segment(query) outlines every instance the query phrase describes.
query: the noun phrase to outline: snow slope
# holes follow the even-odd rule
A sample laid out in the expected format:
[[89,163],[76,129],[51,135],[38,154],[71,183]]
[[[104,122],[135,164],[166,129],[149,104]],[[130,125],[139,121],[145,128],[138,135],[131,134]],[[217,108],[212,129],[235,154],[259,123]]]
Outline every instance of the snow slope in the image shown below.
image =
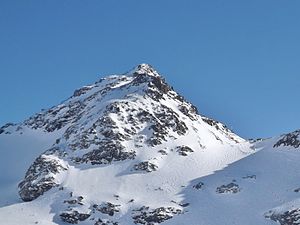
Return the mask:
[[239,137],[219,122],[200,115],[195,107],[172,89],[158,73],[150,65],[142,64],[123,75],[113,75],[75,91],[71,97],[59,105],[39,113],[20,124],[6,126],[0,129],[0,151],[5,157],[1,158],[1,171],[8,171],[1,174],[0,224],[68,224],[72,223],[101,225],[156,224],[216,225],[221,224],[274,224],[286,212],[298,206],[297,193],[298,168],[297,161],[300,156],[297,152],[300,133],[296,132],[280,137],[251,143]]
[[[180,218],[178,224],[183,223],[188,220],[195,221],[202,221],[198,224],[204,224],[208,225],[219,224],[275,224],[276,219],[269,217],[276,213],[282,213],[300,207],[299,201],[300,173],[300,166],[299,162],[300,158],[299,149],[292,147],[273,147],[277,142],[279,138],[274,138],[258,142],[254,144],[258,152],[247,157],[232,164],[223,170],[219,171],[212,175],[198,178],[192,181],[190,185],[182,191],[185,201],[191,203],[189,213]],[[193,188],[194,184],[203,183],[201,189],[197,189]],[[285,221],[280,224],[300,224],[295,222],[289,223]],[[289,206],[285,206],[287,202]]]

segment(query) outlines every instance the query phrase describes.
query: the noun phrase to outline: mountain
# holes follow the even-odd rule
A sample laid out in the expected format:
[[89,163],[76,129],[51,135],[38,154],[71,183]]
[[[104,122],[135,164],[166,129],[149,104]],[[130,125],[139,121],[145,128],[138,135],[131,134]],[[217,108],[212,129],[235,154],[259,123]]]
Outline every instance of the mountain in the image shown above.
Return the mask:
[[153,67],[147,64],[142,64],[122,75],[113,75],[76,90],[72,96],[60,104],[36,114],[19,124],[7,124],[0,129],[1,170],[0,179],[0,224],[46,224],[118,225],[141,224],[147,225],[164,224],[189,225],[276,224],[289,225],[300,224],[300,201],[298,196],[300,191],[299,174],[300,144],[299,131],[268,139],[251,141],[245,140],[234,133],[221,123],[200,114],[197,108],[176,92]]

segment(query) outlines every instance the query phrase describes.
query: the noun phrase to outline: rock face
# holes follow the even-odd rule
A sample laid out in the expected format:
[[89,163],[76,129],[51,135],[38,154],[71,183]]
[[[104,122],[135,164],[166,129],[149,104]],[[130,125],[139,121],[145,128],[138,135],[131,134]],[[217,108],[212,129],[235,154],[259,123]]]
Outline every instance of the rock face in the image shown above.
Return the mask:
[[5,126],[0,127],[0,134],[4,133],[9,134],[11,133],[6,129],[12,126],[14,126],[14,124],[12,123],[8,123],[4,125]]
[[299,225],[300,223],[300,210],[299,208],[295,208],[297,209],[294,209],[280,213],[272,212],[272,211],[268,213],[265,217],[281,224],[282,225]]
[[58,181],[55,177],[57,174],[62,173],[68,169],[68,167],[65,162],[49,152],[38,157],[30,167],[27,172],[23,181],[19,185],[19,194],[21,198],[25,201],[31,201],[35,199],[41,195],[45,192],[58,185]]
[[295,148],[299,148],[300,146],[300,130],[298,130],[293,132],[282,136],[282,137],[274,146],[275,148],[281,146],[290,146]]

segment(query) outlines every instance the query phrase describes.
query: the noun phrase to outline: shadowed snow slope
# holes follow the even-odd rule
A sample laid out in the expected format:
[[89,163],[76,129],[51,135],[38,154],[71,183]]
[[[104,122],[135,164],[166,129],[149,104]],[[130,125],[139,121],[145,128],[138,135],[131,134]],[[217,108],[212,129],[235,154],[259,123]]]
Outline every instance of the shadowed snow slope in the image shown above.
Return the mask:
[[298,211],[292,211],[300,204],[296,197],[300,189],[298,170],[299,131],[279,137],[263,141],[249,142],[232,133],[224,124],[198,114],[198,109],[173,90],[153,67],[147,64],[141,64],[126,74],[109,76],[93,84],[76,90],[70,98],[58,105],[38,113],[19,124],[8,124],[0,129],[1,170],[0,203],[0,224],[88,224],[97,225],[162,224],[194,225],[271,224],[277,221],[283,224],[298,224],[283,222],[289,218],[298,216]]

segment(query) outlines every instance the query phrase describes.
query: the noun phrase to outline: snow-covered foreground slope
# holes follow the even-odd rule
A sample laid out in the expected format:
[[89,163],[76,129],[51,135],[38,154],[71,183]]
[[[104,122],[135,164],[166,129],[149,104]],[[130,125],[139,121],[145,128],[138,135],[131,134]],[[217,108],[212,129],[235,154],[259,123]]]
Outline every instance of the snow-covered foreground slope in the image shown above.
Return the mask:
[[297,182],[299,138],[297,132],[278,138],[251,143],[234,134],[221,123],[200,115],[195,107],[174,91],[152,67],[146,64],[142,64],[126,74],[110,76],[95,83],[75,91],[74,95],[59,105],[37,114],[20,124],[6,126],[0,129],[0,151],[4,157],[0,159],[1,175],[0,224],[66,224],[71,223],[100,225],[157,224],[203,225],[234,224],[272,224],[286,211],[290,210],[293,201],[297,201]]
[[[273,147],[278,141],[278,137],[260,142],[254,144],[258,152],[240,160],[232,164],[223,170],[215,172],[215,174],[195,179],[191,183],[187,188],[182,191],[185,201],[190,202],[189,213],[178,219],[179,224],[188,221],[200,221],[196,224],[216,225],[215,224],[277,224],[273,221],[281,222],[281,224],[300,224],[290,216],[288,220],[280,219],[285,212],[300,208],[299,182],[300,178],[300,166],[299,162],[300,158],[299,149],[292,146],[285,146]],[[201,184],[199,189],[195,188],[196,184]]]

